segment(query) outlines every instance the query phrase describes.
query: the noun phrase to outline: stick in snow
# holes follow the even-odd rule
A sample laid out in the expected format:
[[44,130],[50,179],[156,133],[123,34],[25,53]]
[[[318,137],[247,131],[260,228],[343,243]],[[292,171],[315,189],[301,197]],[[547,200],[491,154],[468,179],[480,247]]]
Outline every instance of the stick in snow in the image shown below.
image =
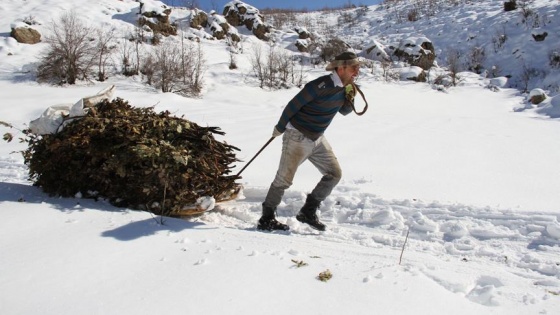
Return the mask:
[[407,232],[404,244],[403,245],[399,261],[399,265],[401,265],[402,258],[404,251],[408,238],[410,230],[410,227],[407,231]]

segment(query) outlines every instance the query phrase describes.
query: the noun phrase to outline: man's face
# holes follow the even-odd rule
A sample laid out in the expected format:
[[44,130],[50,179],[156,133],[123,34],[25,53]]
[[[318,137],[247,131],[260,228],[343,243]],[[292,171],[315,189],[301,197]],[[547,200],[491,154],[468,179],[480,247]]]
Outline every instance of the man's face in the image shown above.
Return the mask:
[[343,84],[346,85],[354,82],[354,81],[357,77],[359,73],[360,66],[358,65],[354,65],[350,66],[345,66],[338,68],[338,74]]

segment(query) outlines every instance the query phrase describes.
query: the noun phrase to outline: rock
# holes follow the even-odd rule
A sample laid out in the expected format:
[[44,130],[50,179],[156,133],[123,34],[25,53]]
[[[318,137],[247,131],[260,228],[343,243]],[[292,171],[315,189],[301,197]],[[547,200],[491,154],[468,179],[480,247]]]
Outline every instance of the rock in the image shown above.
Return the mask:
[[391,59],[389,55],[386,51],[386,47],[377,41],[373,39],[373,43],[361,53],[359,55],[367,59],[379,61],[390,61]]
[[394,55],[406,61],[412,66],[417,66],[425,70],[430,69],[434,64],[436,56],[434,47],[432,43],[428,38],[424,37],[410,37],[401,41],[399,47],[395,50]]
[[259,10],[251,6],[240,1],[234,0],[236,1],[229,2],[224,8],[223,15],[229,24],[235,27],[244,25],[249,30],[251,30],[256,37],[262,40],[268,40],[270,31],[271,31],[272,27],[264,23],[264,16],[260,14]]
[[545,91],[541,89],[537,88],[532,90],[531,91],[529,95],[529,100],[532,104],[537,105],[544,101],[547,97]]
[[547,36],[548,36],[548,32],[547,32],[543,30],[537,29],[532,31],[532,36],[534,40],[538,42],[543,41],[544,41]]
[[139,18],[138,22],[140,26],[148,26],[154,33],[158,33],[166,36],[173,35],[177,35],[177,27],[174,25],[169,23],[169,17],[172,11],[172,9],[162,3],[161,7],[156,7],[152,6],[146,7],[144,1],[140,1],[140,14],[143,15]]
[[200,29],[208,26],[208,15],[203,11],[196,9],[191,16],[190,25],[191,28]]
[[422,68],[415,66],[405,68],[401,69],[400,74],[401,80],[409,80],[417,82],[426,82],[427,77],[425,72]]
[[306,39],[311,38],[311,34],[306,28],[302,27],[296,27],[295,30],[297,34],[298,32],[298,38],[301,39]]
[[17,28],[12,28],[12,30],[10,34],[10,36],[14,38],[20,43],[31,44],[35,44],[41,42],[41,34],[37,31],[36,30],[29,27],[15,27]]
[[510,0],[505,2],[504,3],[504,11],[509,12],[507,11],[512,11],[517,9],[517,5],[516,0]]

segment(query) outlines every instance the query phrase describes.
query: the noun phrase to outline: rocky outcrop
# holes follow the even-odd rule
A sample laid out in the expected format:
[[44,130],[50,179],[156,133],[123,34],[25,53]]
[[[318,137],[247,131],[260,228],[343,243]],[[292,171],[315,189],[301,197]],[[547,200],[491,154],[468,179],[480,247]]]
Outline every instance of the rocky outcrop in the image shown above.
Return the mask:
[[382,62],[386,61],[390,61],[391,59],[387,51],[386,47],[377,41],[373,39],[373,43],[369,45],[368,46],[361,54],[360,52],[360,56],[365,58],[367,59],[374,60]]
[[264,23],[264,16],[260,14],[259,10],[251,6],[240,1],[235,0],[226,4],[223,11],[223,15],[228,23],[234,27],[243,26],[252,31],[255,36],[262,40],[269,40],[269,34],[272,28]]
[[190,23],[189,23],[191,28],[198,29],[204,28],[208,26],[209,25],[208,16],[205,12],[198,9],[192,12]]
[[141,16],[138,20],[139,26],[147,26],[155,33],[161,34],[165,36],[173,35],[177,35],[177,29],[176,25],[171,24],[169,19],[172,9],[161,2],[159,7],[154,7],[152,1],[148,7],[147,3],[142,0],[137,0],[140,4],[140,12]]
[[236,29],[231,26],[227,21],[225,17],[218,14],[214,11],[211,11],[210,16],[208,19],[208,23],[211,31],[214,38],[219,39],[224,39],[228,37],[234,42],[239,42],[241,39],[238,34]]
[[306,39],[299,39],[295,42],[294,46],[295,45],[299,52],[309,52],[309,41]]
[[417,66],[425,70],[430,69],[434,64],[436,56],[434,47],[432,43],[428,38],[424,37],[409,37],[409,38],[402,40],[398,48],[395,50],[394,55],[410,64],[412,66]]
[[35,44],[41,42],[41,35],[39,32],[32,28],[26,26],[22,26],[20,27],[16,27],[11,30],[10,36],[16,39],[18,43],[31,44]]
[[301,39],[307,39],[311,38],[311,34],[306,28],[302,27],[296,27],[295,30],[297,34],[298,32],[298,38]]

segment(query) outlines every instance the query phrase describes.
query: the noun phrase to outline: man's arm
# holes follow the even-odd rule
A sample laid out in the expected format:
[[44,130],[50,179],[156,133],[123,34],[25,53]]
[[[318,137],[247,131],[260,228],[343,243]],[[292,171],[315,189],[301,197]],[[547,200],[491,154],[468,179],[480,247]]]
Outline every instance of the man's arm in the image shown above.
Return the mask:
[[316,85],[312,82],[308,82],[304,87],[287,105],[284,109],[277,125],[276,124],[276,129],[281,132],[284,132],[288,123],[293,116],[304,106],[308,103],[312,101],[317,95]]

